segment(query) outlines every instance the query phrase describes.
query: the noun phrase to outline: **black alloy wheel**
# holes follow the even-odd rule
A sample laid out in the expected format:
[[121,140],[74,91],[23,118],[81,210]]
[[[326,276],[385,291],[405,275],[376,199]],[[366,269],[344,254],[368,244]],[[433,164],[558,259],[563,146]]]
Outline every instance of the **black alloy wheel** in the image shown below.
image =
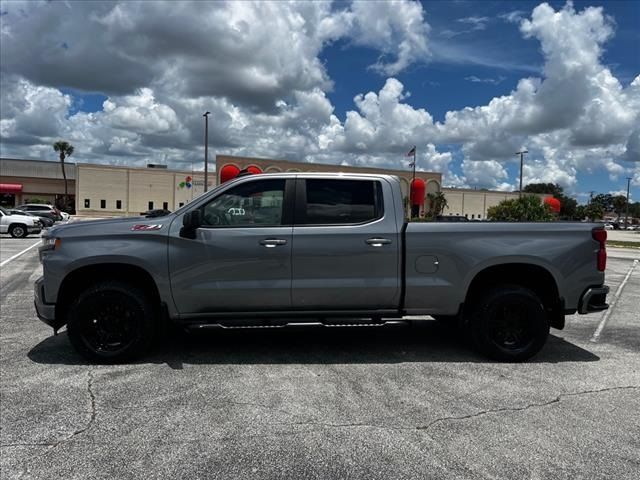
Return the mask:
[[127,283],[111,281],[97,284],[82,292],[72,304],[67,314],[67,328],[70,341],[76,350],[88,360],[98,363],[118,363],[130,360],[143,354],[149,348],[155,333],[153,309],[147,295],[141,290]]
[[472,310],[469,327],[473,344],[480,352],[493,359],[512,362],[522,361],[532,357],[544,346],[549,332],[549,322],[547,313],[539,297],[532,291],[524,287],[504,285],[493,289],[483,295],[476,303]]

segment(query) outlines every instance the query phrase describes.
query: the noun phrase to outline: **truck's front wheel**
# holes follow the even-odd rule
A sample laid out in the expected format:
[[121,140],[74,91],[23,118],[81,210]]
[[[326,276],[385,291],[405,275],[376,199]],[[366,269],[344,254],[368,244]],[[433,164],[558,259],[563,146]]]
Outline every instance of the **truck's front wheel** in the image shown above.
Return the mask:
[[493,289],[485,293],[472,305],[469,326],[472,341],[477,350],[491,358],[502,361],[516,362],[525,360],[536,354],[545,344],[549,331],[549,322],[547,314],[541,301],[535,293],[529,289],[517,286],[504,285]]
[[89,287],[78,295],[67,311],[67,327],[69,339],[76,350],[88,360],[98,363],[120,363],[140,356],[147,351],[153,339],[155,328],[153,307],[144,291],[127,283],[115,281],[104,281]]

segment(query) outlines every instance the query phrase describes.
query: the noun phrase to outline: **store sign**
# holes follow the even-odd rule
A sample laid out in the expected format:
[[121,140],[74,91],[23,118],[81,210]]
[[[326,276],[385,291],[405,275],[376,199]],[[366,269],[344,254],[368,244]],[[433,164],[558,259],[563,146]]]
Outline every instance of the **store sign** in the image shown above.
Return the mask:
[[178,184],[178,188],[181,189],[185,188],[189,189],[192,188],[193,184],[193,180],[191,176],[186,176],[185,179]]

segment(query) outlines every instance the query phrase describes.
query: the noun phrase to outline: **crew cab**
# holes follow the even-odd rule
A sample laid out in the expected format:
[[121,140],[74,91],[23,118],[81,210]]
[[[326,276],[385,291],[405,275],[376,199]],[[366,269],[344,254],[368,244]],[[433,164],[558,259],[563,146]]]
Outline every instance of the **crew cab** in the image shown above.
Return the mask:
[[36,217],[26,215],[14,214],[0,206],[0,233],[8,233],[15,238],[24,238],[31,234],[39,234],[43,227],[42,222]]
[[38,316],[56,331],[66,324],[70,342],[84,356],[94,362],[122,362],[144,354],[158,334],[164,319],[189,329],[252,326],[285,326],[292,322],[311,322],[332,325],[342,319],[381,323],[408,316],[429,316],[459,325],[479,351],[492,358],[505,361],[523,361],[542,349],[551,327],[563,329],[565,314],[605,310],[608,287],[604,285],[606,231],[598,224],[572,223],[406,222],[400,180],[395,176],[362,174],[279,173],[244,176],[220,185],[173,213],[157,218],[125,218],[82,222],[54,227],[47,232],[40,250],[44,276],[35,282],[35,304]]

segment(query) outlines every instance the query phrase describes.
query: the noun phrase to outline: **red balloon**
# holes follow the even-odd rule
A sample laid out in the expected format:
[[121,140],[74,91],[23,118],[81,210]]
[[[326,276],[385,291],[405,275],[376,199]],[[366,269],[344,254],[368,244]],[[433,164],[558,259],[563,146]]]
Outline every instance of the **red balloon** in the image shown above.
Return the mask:
[[252,165],[247,168],[247,171],[252,174],[258,174],[262,173],[262,171],[259,167],[255,166]]
[[547,197],[544,199],[544,203],[550,207],[555,213],[559,213],[561,208],[561,204],[559,200],[553,197]]
[[421,205],[424,203],[426,188],[424,180],[417,178],[411,182],[411,186],[410,197],[411,205]]
[[240,173],[240,169],[234,165],[228,164],[223,166],[220,173],[220,183],[224,183],[236,177]]

